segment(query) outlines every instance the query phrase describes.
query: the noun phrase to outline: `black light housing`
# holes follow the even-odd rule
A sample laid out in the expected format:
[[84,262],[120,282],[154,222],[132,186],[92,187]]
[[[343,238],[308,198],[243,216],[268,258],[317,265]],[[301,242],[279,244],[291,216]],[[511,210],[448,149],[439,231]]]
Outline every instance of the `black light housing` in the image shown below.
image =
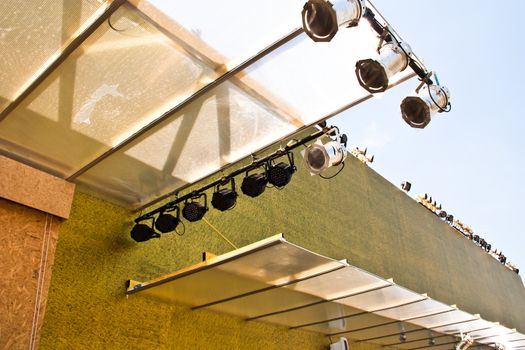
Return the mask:
[[278,188],[281,188],[287,185],[291,180],[292,176],[296,169],[294,163],[293,154],[288,151],[287,156],[289,161],[289,165],[283,162],[276,164],[270,164],[268,168],[268,179],[269,183]]
[[[195,222],[201,220],[207,211],[208,210],[207,203],[207,197],[205,193],[202,193],[192,197],[191,200],[186,200],[185,205],[182,211],[183,217],[190,222]],[[204,199],[204,204],[198,202],[197,200],[203,197]]]
[[[174,231],[178,225],[180,221],[179,212],[179,207],[174,207],[169,209],[161,213],[155,221],[155,228],[159,231],[163,233]],[[168,213],[174,211],[175,211],[175,215],[170,214]]]
[[231,183],[231,188],[226,188],[220,189],[221,185],[217,185],[216,190],[213,194],[211,203],[213,207],[221,211],[225,211],[230,209],[234,207],[238,195],[235,189],[235,181],[232,177],[227,183]]
[[131,233],[131,238],[137,242],[144,242],[149,240],[153,238],[158,238],[161,236],[150,226],[142,223],[138,223],[132,228]]
[[268,180],[267,176],[265,171],[265,173],[261,173],[248,175],[248,172],[242,182],[241,189],[243,194],[247,195],[253,198],[257,197],[265,191]]
[[409,192],[411,188],[411,183],[407,181],[403,181],[401,185],[401,189],[407,192]]

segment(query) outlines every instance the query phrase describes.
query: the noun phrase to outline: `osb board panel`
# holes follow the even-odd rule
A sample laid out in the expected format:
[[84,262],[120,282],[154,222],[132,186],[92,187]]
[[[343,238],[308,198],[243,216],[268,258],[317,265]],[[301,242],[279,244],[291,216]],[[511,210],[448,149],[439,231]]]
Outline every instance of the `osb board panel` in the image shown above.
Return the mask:
[[[210,208],[206,218],[239,247],[282,232],[288,240],[311,250],[336,259],[348,258],[350,263],[386,278],[392,277],[401,285],[471,312],[520,330],[525,324],[525,292],[519,276],[504,267],[377,174],[351,157],[342,173],[330,181],[310,176],[301,166],[288,186],[280,191],[269,188],[258,198],[239,197],[235,209],[223,213]],[[62,225],[41,342],[41,349],[176,349],[199,348],[226,349],[326,349],[327,338],[311,333],[291,330],[259,322],[249,322],[205,310],[191,311],[180,305],[161,304],[136,295],[126,300],[124,284],[127,279],[149,280],[198,262],[203,251],[221,254],[232,249],[202,222],[186,223],[186,233],[182,236],[164,234],[161,238],[138,244],[130,239],[129,234],[134,216],[124,209],[84,194],[76,193],[71,218]]]
[[2,238],[0,242],[0,251],[3,252],[0,261],[0,349],[37,349],[38,345],[40,329],[42,325],[46,304],[58,233],[59,219],[48,214],[0,198],[0,226],[2,230]]
[[68,218],[70,211],[75,185],[71,183],[17,162],[4,156],[0,156],[0,197],[55,215],[62,218]]

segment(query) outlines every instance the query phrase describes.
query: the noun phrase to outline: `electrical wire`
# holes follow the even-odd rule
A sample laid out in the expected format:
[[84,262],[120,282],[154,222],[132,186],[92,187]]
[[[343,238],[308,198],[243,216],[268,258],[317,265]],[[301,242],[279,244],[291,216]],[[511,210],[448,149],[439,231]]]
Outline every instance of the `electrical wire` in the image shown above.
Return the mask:
[[337,172],[333,175],[326,177],[321,174],[319,174],[319,178],[320,177],[323,179],[327,180],[335,178],[344,168],[345,167],[345,163],[343,162],[342,161],[341,166]]
[[219,235],[221,239],[222,239],[230,245],[235,249],[238,249],[238,247],[234,244],[225,236],[215,227],[205,218],[201,219],[217,234]]

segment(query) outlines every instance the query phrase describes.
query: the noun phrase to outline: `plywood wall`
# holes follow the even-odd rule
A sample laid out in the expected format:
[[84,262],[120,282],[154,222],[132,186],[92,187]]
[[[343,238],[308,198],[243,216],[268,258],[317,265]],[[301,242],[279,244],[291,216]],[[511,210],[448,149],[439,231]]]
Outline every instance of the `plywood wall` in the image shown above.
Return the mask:
[[39,331],[42,326],[48,291],[54,259],[54,255],[58,234],[59,219],[52,215],[0,198],[0,228],[1,232],[0,251],[0,349],[10,350],[17,349],[38,349]]

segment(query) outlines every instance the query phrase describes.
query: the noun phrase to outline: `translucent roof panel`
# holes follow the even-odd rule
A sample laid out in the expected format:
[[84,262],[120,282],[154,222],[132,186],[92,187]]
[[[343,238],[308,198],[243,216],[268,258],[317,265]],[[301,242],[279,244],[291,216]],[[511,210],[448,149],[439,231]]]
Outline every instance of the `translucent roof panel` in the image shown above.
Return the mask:
[[15,99],[42,69],[46,68],[55,57],[76,35],[80,29],[95,21],[108,4],[97,0],[66,1],[62,0],[27,1],[4,0],[0,2],[0,53],[2,58],[0,64],[0,110],[4,109],[9,102]]
[[[282,1],[278,0],[268,0],[259,6],[254,6],[242,0],[236,0],[205,2],[176,0],[167,1],[158,0],[150,0],[149,2],[175,21],[181,24],[185,29],[198,35],[200,39],[230,61],[238,61],[240,57],[257,53],[261,48],[270,45],[276,38],[284,36],[294,29],[302,26],[300,12],[304,3],[303,0]],[[139,2],[132,0],[132,3]]]
[[[376,287],[368,283],[379,277],[351,266],[344,262],[321,256],[286,241],[282,235],[278,235],[149,282],[132,282],[127,290],[128,294],[140,293],[166,300],[184,303],[196,309],[204,308],[238,316],[250,321],[258,320],[335,336],[341,335],[354,340],[392,346],[401,345],[403,349],[439,348],[453,344],[455,337],[468,333],[478,343],[490,344],[494,338],[508,344],[522,342],[515,331],[445,305],[429,298],[384,280],[385,286],[375,283]],[[334,294],[334,290],[341,289],[346,283],[354,296],[326,299],[322,296],[341,294],[341,290]],[[388,310],[398,310],[387,317],[378,313]],[[361,287],[369,289],[358,291],[353,287],[354,279]],[[412,342],[414,347],[406,346]],[[215,288],[207,288],[211,284]]]
[[0,138],[19,147],[12,151],[46,167],[55,169],[57,173],[66,177],[109,149],[117,145],[171,106],[183,100],[212,79],[217,77],[217,73],[197,59],[193,57],[147,22],[131,7],[124,5],[60,66],[16,109],[1,123]]
[[437,326],[433,328],[436,331],[448,334],[456,334],[467,333],[475,331],[483,330],[492,328],[494,325],[493,323],[480,319],[477,320],[461,322],[457,321],[449,324],[441,326]]
[[[196,273],[177,273],[143,284],[147,288],[144,293],[161,299],[181,302],[196,307],[201,307],[208,304],[221,303],[228,299],[235,298],[248,293],[256,293],[262,295],[261,291],[269,287],[289,283],[345,266],[342,263],[311,253],[291,244],[286,243],[277,238],[266,242],[258,243],[257,248],[263,247],[267,249],[259,249],[248,254],[237,253],[235,260],[224,262],[219,259],[213,260],[214,264],[202,264],[195,269]],[[286,256],[286,259],[276,260],[272,259],[273,256]],[[167,279],[171,283],[164,283]],[[215,287],[210,289],[210,284]]]
[[477,318],[472,315],[468,313],[464,312],[460,310],[453,310],[453,311],[436,315],[415,319],[410,321],[426,328],[433,328],[451,324],[456,325],[465,322],[471,321]]
[[444,311],[453,310],[451,307],[444,304],[431,299],[427,299],[418,302],[387,310],[375,312],[378,314],[387,317],[404,320],[409,319],[413,319],[421,317],[432,314],[440,313]]
[[421,295],[396,285],[392,285],[392,286],[385,288],[339,300],[338,303],[340,303],[367,311],[376,311],[391,308],[396,308],[411,303],[417,302],[425,298]]
[[[251,295],[219,304],[212,307],[213,310],[241,315],[246,318],[258,318],[267,314],[279,312],[284,313],[288,310],[295,309],[317,304],[325,300],[363,292],[372,289],[390,285],[385,281],[372,275],[366,274],[354,267],[347,266],[318,276],[312,279],[303,280],[290,284],[278,289],[274,289]],[[361,311],[354,309],[346,309],[342,306],[335,311],[339,315],[343,311],[347,315]],[[322,305],[323,313],[322,317],[327,317],[326,305]],[[327,318],[319,318],[323,321]],[[295,319],[305,319],[303,317]],[[351,285],[348,281],[352,281]]]

